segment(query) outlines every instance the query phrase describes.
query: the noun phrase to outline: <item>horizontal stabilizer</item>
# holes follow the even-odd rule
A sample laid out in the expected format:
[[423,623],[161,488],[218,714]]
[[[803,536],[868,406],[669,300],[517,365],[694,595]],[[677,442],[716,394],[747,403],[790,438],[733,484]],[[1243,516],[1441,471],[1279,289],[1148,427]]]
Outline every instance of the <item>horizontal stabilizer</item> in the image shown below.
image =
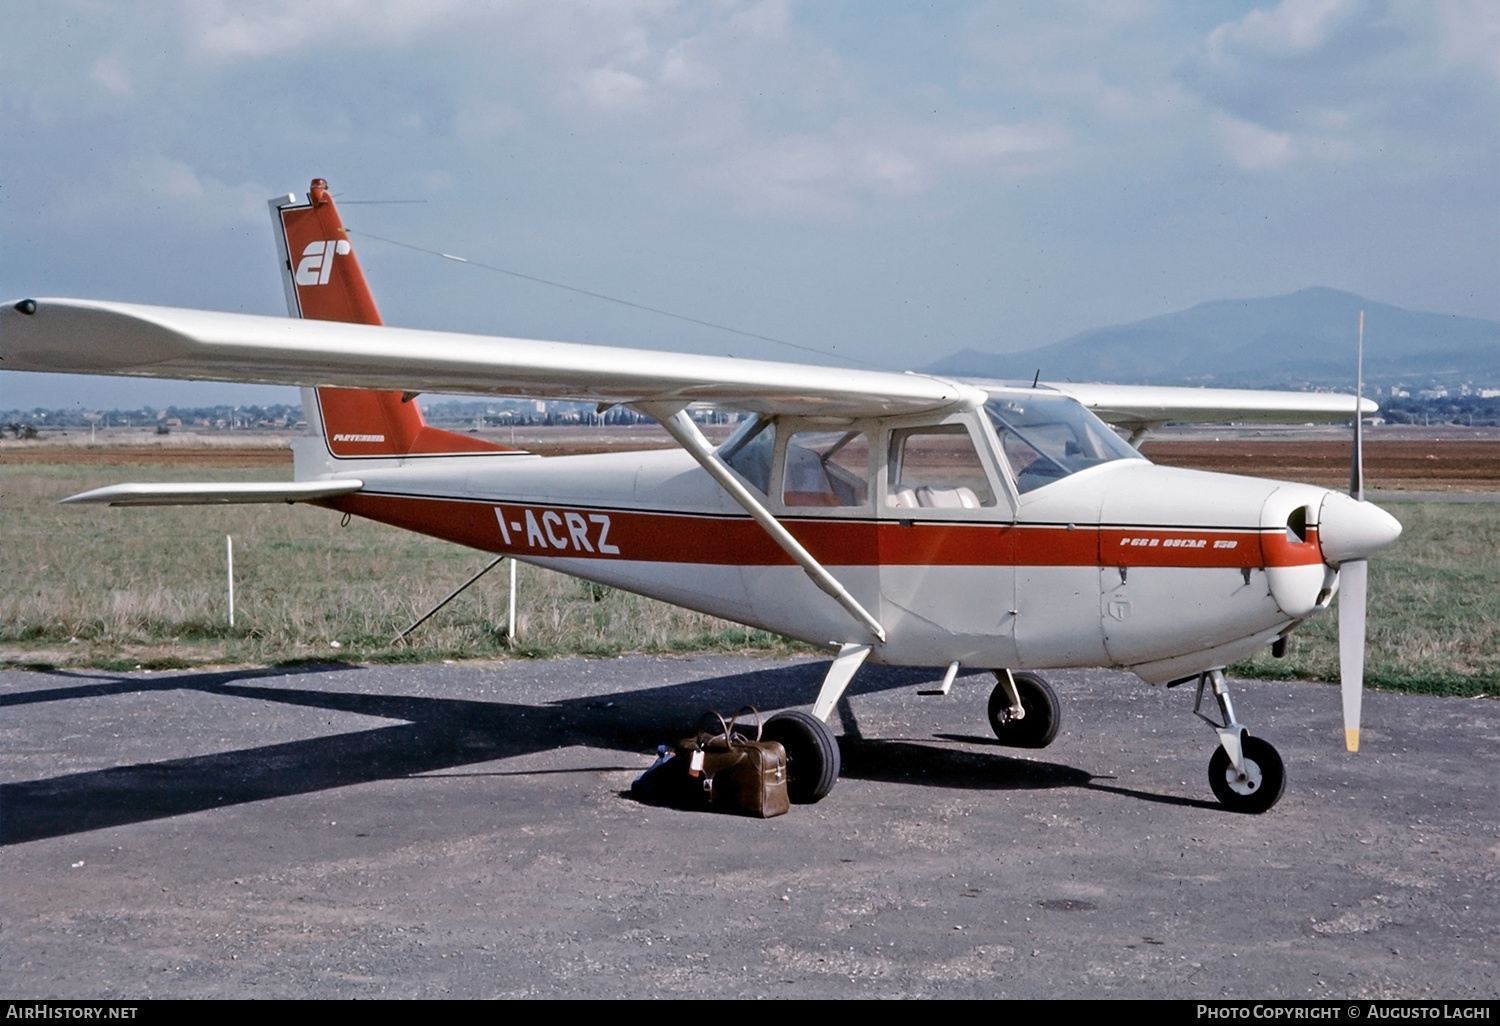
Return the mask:
[[96,489],[62,499],[63,503],[105,504],[115,506],[218,505],[225,504],[307,502],[350,494],[361,489],[364,485],[358,480],[333,481],[230,483],[126,483]]

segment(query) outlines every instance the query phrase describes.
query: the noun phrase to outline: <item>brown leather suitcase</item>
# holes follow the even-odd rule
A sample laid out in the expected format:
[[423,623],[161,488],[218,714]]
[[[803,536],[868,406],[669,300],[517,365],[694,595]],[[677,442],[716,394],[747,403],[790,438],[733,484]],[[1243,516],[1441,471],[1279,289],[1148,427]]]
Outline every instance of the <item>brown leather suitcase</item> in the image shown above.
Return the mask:
[[716,810],[766,818],[786,814],[790,806],[787,788],[787,762],[785,750],[779,742],[761,740],[759,713],[749,708],[756,716],[755,738],[751,738],[737,730],[737,720],[743,709],[727,723],[716,713],[707,714],[718,721],[719,732],[700,728],[697,737],[683,740],[679,746],[678,757],[687,760],[688,774],[700,782],[709,805]]

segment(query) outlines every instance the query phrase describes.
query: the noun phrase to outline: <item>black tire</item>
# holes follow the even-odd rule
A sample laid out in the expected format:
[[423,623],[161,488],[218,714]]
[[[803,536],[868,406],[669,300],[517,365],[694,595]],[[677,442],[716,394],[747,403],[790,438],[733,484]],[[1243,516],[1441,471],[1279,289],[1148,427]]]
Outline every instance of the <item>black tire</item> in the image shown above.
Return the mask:
[[992,692],[988,706],[989,724],[1001,744],[1013,747],[1039,749],[1049,746],[1057,735],[1060,723],[1060,704],[1054,691],[1043,678],[1033,673],[1022,671],[1012,674],[1025,716],[1018,720],[1009,720],[1010,697],[1003,683],[998,683]]
[[831,791],[841,772],[841,756],[836,737],[825,723],[805,711],[789,710],[771,717],[764,726],[762,739],[780,742],[786,750],[788,762],[788,794],[791,802],[799,804],[817,803]]
[[1275,806],[1282,796],[1285,785],[1284,765],[1278,751],[1269,743],[1246,734],[1241,737],[1247,779],[1241,780],[1234,770],[1229,757],[1222,747],[1216,749],[1209,765],[1209,782],[1215,796],[1225,808],[1237,812],[1253,814],[1263,813]]

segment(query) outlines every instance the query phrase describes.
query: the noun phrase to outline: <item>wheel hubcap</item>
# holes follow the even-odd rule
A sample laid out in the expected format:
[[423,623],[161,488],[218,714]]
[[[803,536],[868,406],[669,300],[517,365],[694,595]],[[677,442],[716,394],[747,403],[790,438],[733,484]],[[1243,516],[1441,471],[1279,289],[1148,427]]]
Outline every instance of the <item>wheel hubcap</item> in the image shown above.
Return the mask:
[[1253,794],[1260,788],[1262,781],[1262,773],[1258,764],[1253,760],[1247,758],[1243,759],[1244,767],[1244,772],[1240,773],[1231,764],[1225,772],[1226,784],[1237,794],[1247,796]]

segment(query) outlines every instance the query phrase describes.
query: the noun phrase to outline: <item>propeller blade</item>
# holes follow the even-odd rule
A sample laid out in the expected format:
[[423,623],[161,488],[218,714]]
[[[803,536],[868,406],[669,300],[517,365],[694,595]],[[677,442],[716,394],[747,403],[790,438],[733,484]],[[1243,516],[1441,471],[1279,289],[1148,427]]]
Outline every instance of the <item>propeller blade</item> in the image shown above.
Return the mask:
[[1346,560],[1340,568],[1339,623],[1340,677],[1347,750],[1351,752],[1358,752],[1365,648],[1368,565],[1366,559]]
[[[1340,584],[1339,628],[1340,678],[1347,751],[1358,752],[1362,697],[1368,581],[1368,562],[1361,558],[1345,560],[1339,568]],[[1364,310],[1359,312],[1356,375],[1356,398],[1350,478],[1350,495],[1357,503],[1364,500],[1362,417],[1360,403],[1362,399]]]
[[1359,312],[1356,378],[1356,397],[1354,421],[1353,448],[1351,459],[1350,494],[1357,501],[1364,501],[1363,449],[1362,442],[1362,374],[1363,350],[1364,311]]

